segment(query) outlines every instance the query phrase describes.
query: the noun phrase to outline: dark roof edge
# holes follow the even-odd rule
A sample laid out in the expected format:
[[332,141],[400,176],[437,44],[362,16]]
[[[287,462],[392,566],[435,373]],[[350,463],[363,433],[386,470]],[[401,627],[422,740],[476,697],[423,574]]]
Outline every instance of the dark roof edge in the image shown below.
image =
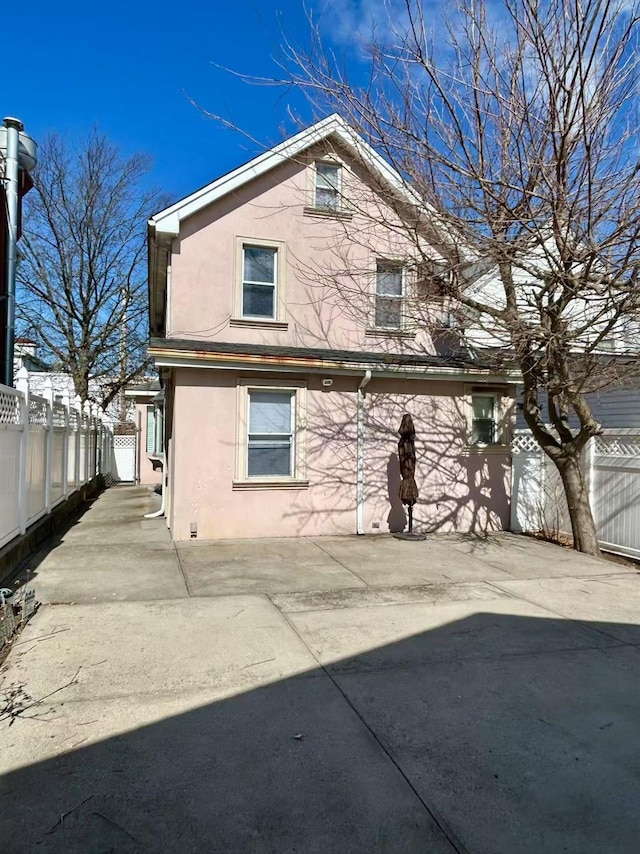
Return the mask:
[[483,370],[506,373],[510,370],[503,365],[499,366],[491,358],[471,360],[453,357],[447,358],[429,354],[409,354],[315,348],[310,348],[256,344],[165,338],[150,338],[149,348],[166,349],[187,352],[197,352],[278,357],[360,363],[364,362],[382,365],[422,365],[430,367],[449,367],[462,369]]

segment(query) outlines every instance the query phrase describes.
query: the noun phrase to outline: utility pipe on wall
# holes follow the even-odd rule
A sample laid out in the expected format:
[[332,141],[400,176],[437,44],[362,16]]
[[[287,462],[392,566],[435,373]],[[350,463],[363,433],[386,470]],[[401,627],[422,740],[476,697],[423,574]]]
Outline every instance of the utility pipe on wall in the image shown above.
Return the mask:
[[1,381],[8,386],[13,386],[13,363],[15,328],[15,295],[17,260],[18,217],[19,207],[19,164],[18,160],[19,150],[19,133],[24,129],[21,121],[7,116],[3,122],[6,132],[6,151],[4,171],[4,178],[7,218],[6,243],[6,319],[5,356],[4,360],[5,374]]
[[357,484],[356,507],[356,528],[358,536],[364,534],[363,523],[364,491],[364,406],[365,395],[364,390],[371,379],[371,371],[367,369],[359,385],[357,392]]

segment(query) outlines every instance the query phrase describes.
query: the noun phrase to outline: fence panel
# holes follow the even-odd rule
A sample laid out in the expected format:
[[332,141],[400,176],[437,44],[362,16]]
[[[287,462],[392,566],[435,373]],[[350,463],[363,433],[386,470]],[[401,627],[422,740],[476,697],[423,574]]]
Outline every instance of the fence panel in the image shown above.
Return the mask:
[[22,369],[18,372],[17,389],[0,385],[0,547],[6,544],[84,484],[101,473],[108,477],[109,470],[106,466],[113,459],[113,433],[96,417],[80,410],[79,406],[70,406],[68,401],[53,400],[53,389],[45,390],[45,397],[38,397],[29,393],[28,373]]
[[[605,549],[634,557],[640,558],[640,429],[607,430],[595,439],[592,453],[584,453],[583,464],[585,475],[590,485],[591,504],[601,546]],[[552,536],[571,533],[571,527],[564,490],[558,471],[549,458],[537,447],[530,433],[518,430],[514,439],[512,458],[512,491],[511,526],[513,531],[543,531]]]
[[601,543],[604,548],[634,557],[640,557],[640,430],[629,430],[609,431],[595,440],[594,466],[592,490],[593,510]]
[[48,419],[48,403],[46,399],[29,395],[29,426],[28,431],[26,476],[27,514],[27,525],[41,516],[46,510],[46,495],[47,467],[50,462],[47,457],[48,431],[47,423]]
[[119,482],[134,482],[136,474],[136,452],[137,434],[131,435],[118,435],[114,436],[114,451],[115,465],[112,473],[114,481]]
[[71,409],[69,413],[67,473],[68,491],[74,491],[78,485],[78,441],[79,415],[75,410]]
[[0,547],[10,540],[20,532],[20,510],[19,501],[20,479],[20,450],[23,432],[22,413],[21,408],[24,404],[24,397],[13,389],[0,384],[0,470],[2,474],[0,478]]
[[512,444],[512,467],[511,530],[515,532],[540,531],[544,525],[544,482],[545,470],[539,446],[528,430],[516,430]]
[[66,464],[68,430],[67,417],[67,411],[63,404],[55,402],[53,406],[52,419],[52,450],[51,473],[51,504],[54,505],[64,497],[65,492],[66,474],[65,470]]

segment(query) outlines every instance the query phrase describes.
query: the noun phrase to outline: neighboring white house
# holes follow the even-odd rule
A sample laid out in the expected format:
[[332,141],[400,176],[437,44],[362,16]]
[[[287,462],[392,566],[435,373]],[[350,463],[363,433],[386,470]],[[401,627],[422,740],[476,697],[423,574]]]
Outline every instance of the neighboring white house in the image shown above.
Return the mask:
[[[28,380],[30,393],[40,397],[45,396],[51,387],[55,399],[68,399],[72,402],[76,394],[72,376],[65,372],[55,371],[44,361],[38,356],[38,344],[29,338],[17,338],[15,343],[14,358],[14,378],[22,367],[26,368],[29,374]],[[121,422],[122,407],[120,397],[116,396],[107,407],[102,417],[103,423],[113,425]],[[95,379],[89,381],[89,394],[92,399],[100,400],[102,394],[102,387],[109,381],[105,379]],[[135,414],[135,406],[129,398],[125,398],[126,402],[126,421],[133,421]]]

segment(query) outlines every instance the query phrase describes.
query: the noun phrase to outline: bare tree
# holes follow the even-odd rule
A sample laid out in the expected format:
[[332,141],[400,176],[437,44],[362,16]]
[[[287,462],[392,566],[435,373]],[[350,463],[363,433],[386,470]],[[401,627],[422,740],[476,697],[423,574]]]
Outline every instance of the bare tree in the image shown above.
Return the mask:
[[126,158],[107,137],[95,130],[84,139],[71,143],[55,133],[41,143],[34,190],[26,200],[22,246],[24,256],[19,266],[17,312],[22,333],[32,335],[41,342],[59,370],[70,373],[81,400],[94,397],[103,409],[146,364],[147,310],[145,247],[145,223],[148,216],[165,202],[154,189],[148,189],[147,177],[152,161],[143,153]]
[[[394,215],[385,221],[411,245],[417,268],[433,259],[427,247],[436,243],[446,265],[439,278],[444,305],[467,327],[467,335],[498,363],[516,365],[523,378],[522,411],[537,442],[557,467],[564,486],[576,549],[597,555],[599,547],[581,460],[586,444],[601,431],[589,406],[588,393],[613,383],[636,364],[639,306],[640,162],[638,8],[625,0],[462,0],[449,16],[432,23],[423,0],[401,0],[387,7],[387,17],[373,29],[366,51],[354,59],[350,75],[348,57],[337,56],[312,21],[311,48],[303,51],[290,42],[285,44],[284,83],[302,87],[320,114],[336,109],[362,137],[385,156],[402,178],[405,192],[395,194],[379,187]],[[424,323],[426,316],[418,294],[415,322]]]

